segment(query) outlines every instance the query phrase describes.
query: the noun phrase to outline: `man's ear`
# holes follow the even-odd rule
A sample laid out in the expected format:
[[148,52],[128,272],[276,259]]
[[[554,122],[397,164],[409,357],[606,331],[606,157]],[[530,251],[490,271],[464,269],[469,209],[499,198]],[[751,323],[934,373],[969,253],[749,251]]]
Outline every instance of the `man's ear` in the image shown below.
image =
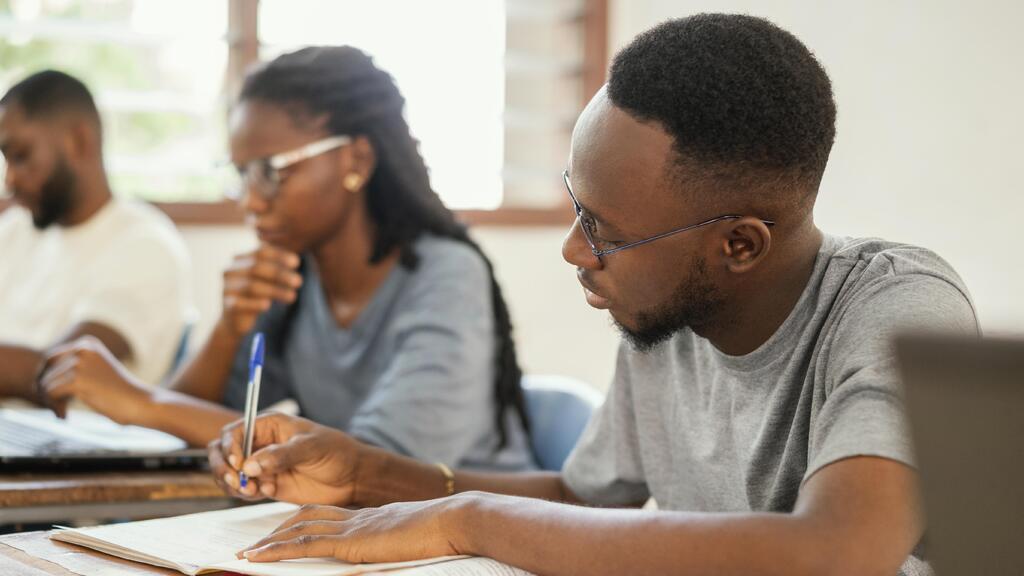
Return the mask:
[[744,217],[733,221],[722,242],[722,248],[728,270],[733,273],[742,274],[749,272],[757,267],[769,253],[771,246],[771,232],[768,226],[762,221],[753,217]]
[[76,164],[88,159],[101,156],[101,140],[98,126],[94,122],[84,118],[76,117],[67,120],[64,129],[63,142],[65,155],[71,162]]

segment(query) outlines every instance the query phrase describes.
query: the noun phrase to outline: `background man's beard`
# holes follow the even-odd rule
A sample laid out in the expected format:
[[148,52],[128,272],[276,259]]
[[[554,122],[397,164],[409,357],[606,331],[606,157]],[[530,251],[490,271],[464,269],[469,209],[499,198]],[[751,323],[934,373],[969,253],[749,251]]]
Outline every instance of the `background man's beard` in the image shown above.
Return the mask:
[[55,164],[53,171],[40,190],[40,200],[38,210],[33,216],[33,223],[36,228],[42,230],[64,218],[73,208],[73,197],[74,175],[64,159],[60,157]]
[[699,328],[711,320],[721,308],[722,297],[707,276],[706,262],[701,258],[695,262],[688,280],[678,286],[666,303],[641,312],[637,314],[634,328],[629,328],[615,320],[616,325],[624,337],[634,349],[640,352],[647,352],[668,339],[677,332],[686,328]]

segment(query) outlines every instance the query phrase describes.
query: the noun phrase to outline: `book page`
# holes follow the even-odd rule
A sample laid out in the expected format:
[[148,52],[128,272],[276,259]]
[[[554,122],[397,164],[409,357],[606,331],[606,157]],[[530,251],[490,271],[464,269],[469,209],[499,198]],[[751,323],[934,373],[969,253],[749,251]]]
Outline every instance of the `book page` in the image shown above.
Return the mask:
[[243,574],[258,576],[342,576],[449,560],[451,557],[406,563],[354,565],[331,559],[306,559],[267,563],[253,563],[235,558],[235,553],[264,537],[298,510],[298,506],[286,503],[270,503],[167,518],[78,529],[62,529],[55,532],[50,538],[85,546],[120,557],[175,569],[190,575],[211,571],[228,570]]
[[[299,508],[295,505],[284,503],[272,503],[175,517],[78,529],[61,529],[52,538],[86,546],[88,540],[103,542],[109,546],[102,551],[121,556],[125,553],[135,553],[131,558],[152,563],[151,559],[162,559],[165,566],[172,567],[188,574],[196,574],[200,567],[233,560],[235,552],[255,542],[272,531]],[[75,538],[71,535],[83,536],[87,538]]]
[[252,576],[347,576],[394,571],[395,576],[407,574],[405,568],[415,568],[430,565],[443,566],[463,557],[451,556],[430,559],[401,562],[368,564],[349,564],[337,560],[319,559],[304,559],[280,561],[271,563],[251,563],[245,560],[235,560],[219,564],[212,568]]
[[531,573],[488,558],[472,557],[453,560],[442,564],[435,564],[407,569],[395,572],[395,576],[533,576]]

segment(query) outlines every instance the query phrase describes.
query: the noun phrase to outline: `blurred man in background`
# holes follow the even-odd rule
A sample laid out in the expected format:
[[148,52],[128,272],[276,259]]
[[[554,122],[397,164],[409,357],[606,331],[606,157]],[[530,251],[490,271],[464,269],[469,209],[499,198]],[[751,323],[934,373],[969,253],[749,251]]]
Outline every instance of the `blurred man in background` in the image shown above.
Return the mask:
[[0,396],[17,396],[36,400],[35,382],[51,349],[82,337],[95,337],[146,382],[157,382],[166,375],[182,339],[190,308],[189,280],[190,266],[186,249],[173,224],[154,207],[113,197],[103,165],[101,119],[91,94],[82,82],[64,73],[50,70],[36,73],[12,87],[0,100],[0,149],[6,162],[5,189],[16,203],[0,215]]

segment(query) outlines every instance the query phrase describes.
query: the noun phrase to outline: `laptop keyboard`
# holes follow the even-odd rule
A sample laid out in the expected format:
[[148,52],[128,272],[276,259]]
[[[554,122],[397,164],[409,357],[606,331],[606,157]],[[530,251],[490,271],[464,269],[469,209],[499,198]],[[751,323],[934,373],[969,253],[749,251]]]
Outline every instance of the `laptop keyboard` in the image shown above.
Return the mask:
[[94,444],[79,441],[41,429],[33,428],[0,417],[0,446],[6,451],[21,453],[27,455],[36,455],[43,456],[56,453],[67,454],[97,452],[102,450]]

